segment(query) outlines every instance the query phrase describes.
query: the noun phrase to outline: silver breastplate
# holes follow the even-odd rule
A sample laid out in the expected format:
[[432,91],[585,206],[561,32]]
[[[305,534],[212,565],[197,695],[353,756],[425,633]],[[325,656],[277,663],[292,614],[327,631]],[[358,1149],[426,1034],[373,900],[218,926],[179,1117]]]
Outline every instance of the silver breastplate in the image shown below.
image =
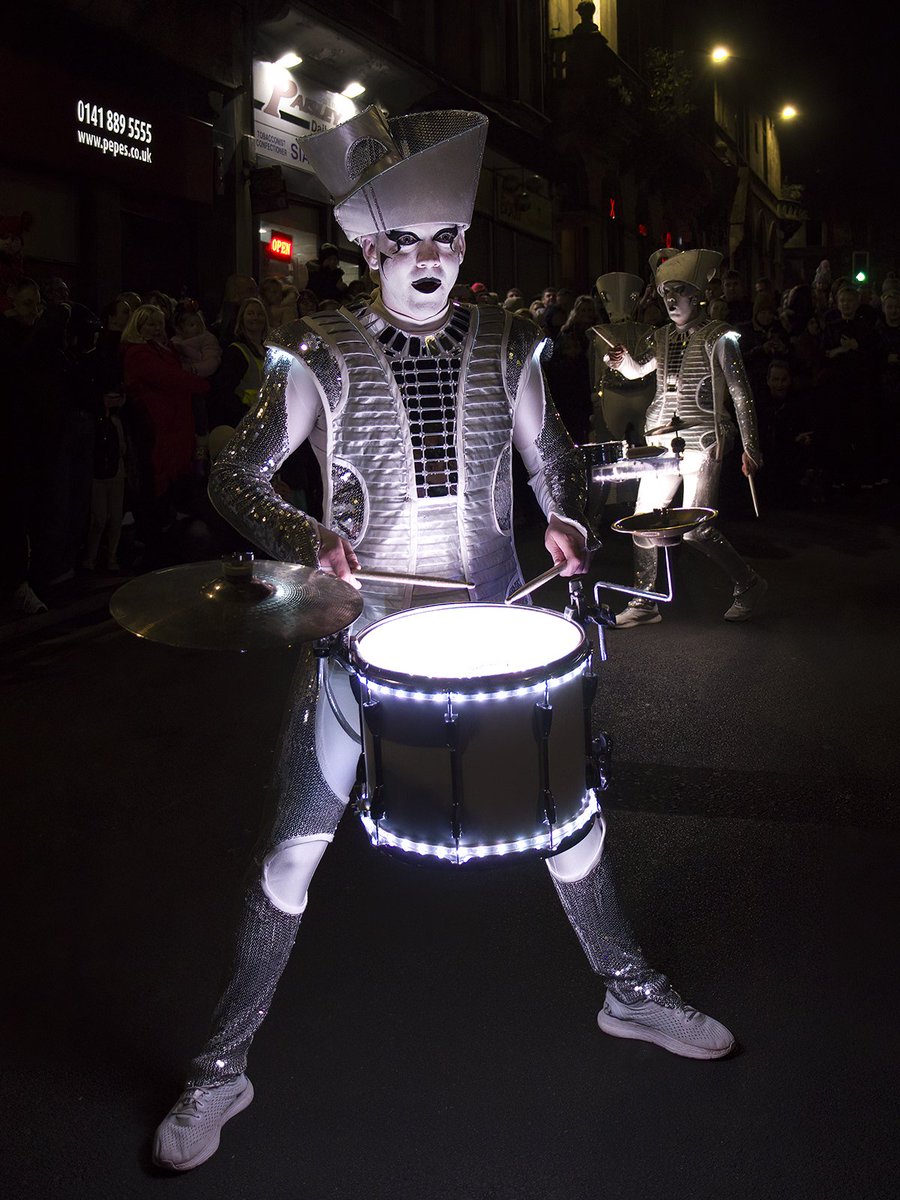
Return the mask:
[[373,324],[371,309],[366,322],[370,332],[380,344],[391,368],[408,416],[418,498],[434,499],[457,495],[459,479],[456,419],[462,348],[469,330],[470,312],[466,307],[455,310],[445,327],[437,333],[425,336],[410,335],[376,318],[381,328]]

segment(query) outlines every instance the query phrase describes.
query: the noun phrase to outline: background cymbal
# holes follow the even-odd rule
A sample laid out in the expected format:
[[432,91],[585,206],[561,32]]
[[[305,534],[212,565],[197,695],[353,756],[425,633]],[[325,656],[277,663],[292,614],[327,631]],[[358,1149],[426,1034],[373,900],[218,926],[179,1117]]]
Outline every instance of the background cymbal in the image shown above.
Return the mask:
[[350,625],[362,611],[363,597],[351,584],[308,566],[263,560],[255,561],[248,554],[235,563],[215,560],[169,568],[134,579],[117,590],[111,598],[110,613],[121,626],[138,636],[173,646],[200,649],[250,650],[277,648],[324,637]]
[[716,509],[696,507],[694,508],[663,508],[622,518],[613,523],[611,528],[617,532],[626,533],[658,546],[673,545],[681,541],[685,534],[705,523],[714,519],[718,514]]

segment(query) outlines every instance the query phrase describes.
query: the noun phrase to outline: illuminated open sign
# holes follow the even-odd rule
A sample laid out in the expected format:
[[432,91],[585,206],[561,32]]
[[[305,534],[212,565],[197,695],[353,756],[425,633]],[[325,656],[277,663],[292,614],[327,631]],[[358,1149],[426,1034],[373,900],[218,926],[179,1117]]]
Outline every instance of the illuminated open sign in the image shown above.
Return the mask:
[[290,260],[293,252],[293,241],[291,237],[282,233],[272,232],[267,251],[270,256],[282,260]]

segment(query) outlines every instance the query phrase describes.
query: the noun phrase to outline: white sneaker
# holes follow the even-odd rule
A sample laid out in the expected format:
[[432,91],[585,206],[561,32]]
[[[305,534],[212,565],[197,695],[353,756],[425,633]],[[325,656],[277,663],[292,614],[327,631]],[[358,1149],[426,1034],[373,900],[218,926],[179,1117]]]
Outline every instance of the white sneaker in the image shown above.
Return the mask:
[[226,1122],[249,1106],[254,1096],[253,1086],[245,1074],[230,1082],[211,1088],[199,1088],[186,1090],[158,1127],[154,1139],[152,1158],[155,1165],[172,1170],[183,1171],[189,1170],[207,1161],[218,1150],[221,1128]]
[[626,628],[634,626],[661,622],[662,617],[655,602],[648,603],[640,600],[630,602],[622,612],[617,614],[614,628]]
[[733,622],[745,621],[750,618],[753,610],[761,600],[767,591],[768,587],[767,581],[759,575],[754,573],[750,583],[743,591],[735,593],[732,605],[723,616],[725,620]]
[[12,602],[15,609],[28,615],[34,615],[48,611],[47,607],[33,591],[27,582],[22,582],[13,593]]
[[678,1055],[695,1059],[716,1059],[726,1056],[734,1047],[734,1039],[731,1033],[718,1021],[697,1011],[679,1000],[676,1007],[670,1008],[649,1000],[628,1004],[623,1003],[607,992],[603,1007],[597,1016],[600,1029],[613,1036],[648,1041]]

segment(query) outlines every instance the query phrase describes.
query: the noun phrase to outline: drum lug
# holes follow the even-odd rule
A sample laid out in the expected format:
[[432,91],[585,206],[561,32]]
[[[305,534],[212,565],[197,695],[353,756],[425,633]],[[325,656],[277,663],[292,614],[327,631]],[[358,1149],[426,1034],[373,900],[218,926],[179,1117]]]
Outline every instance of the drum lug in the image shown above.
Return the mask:
[[602,791],[607,789],[610,781],[611,767],[612,740],[609,734],[601,733],[590,740],[590,751],[586,758],[586,785],[589,790]]
[[365,722],[372,736],[374,784],[371,794],[367,793],[368,813],[376,822],[385,816],[382,744],[383,711],[381,702],[370,697],[362,703],[362,711]]
[[350,802],[357,813],[369,815],[368,795],[366,781],[365,757],[362,753],[358,759],[355,779],[350,792]]

